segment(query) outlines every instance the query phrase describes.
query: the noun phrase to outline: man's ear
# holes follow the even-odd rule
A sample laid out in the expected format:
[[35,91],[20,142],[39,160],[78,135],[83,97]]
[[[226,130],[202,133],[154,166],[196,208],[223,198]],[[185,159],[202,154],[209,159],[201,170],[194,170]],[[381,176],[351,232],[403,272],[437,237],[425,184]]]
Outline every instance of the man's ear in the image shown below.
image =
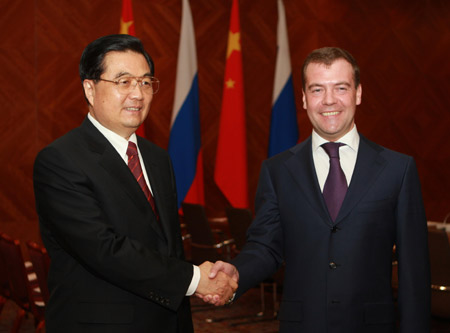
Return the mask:
[[305,109],[306,111],[307,107],[306,98],[304,90],[302,90],[302,95],[303,109]]
[[356,90],[356,105],[360,105],[362,100],[362,86],[360,83]]
[[91,106],[94,106],[95,88],[93,80],[85,79],[83,82],[83,87],[85,95],[86,98]]

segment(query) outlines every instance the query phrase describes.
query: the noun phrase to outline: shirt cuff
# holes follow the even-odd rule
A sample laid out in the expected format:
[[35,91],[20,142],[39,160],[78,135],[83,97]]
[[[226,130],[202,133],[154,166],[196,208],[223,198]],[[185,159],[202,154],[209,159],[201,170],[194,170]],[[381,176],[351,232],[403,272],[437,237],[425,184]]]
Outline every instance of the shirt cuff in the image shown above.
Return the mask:
[[190,296],[194,294],[198,286],[200,279],[200,269],[198,266],[194,265],[193,266],[193,276],[190,284],[188,289],[186,293],[186,296]]

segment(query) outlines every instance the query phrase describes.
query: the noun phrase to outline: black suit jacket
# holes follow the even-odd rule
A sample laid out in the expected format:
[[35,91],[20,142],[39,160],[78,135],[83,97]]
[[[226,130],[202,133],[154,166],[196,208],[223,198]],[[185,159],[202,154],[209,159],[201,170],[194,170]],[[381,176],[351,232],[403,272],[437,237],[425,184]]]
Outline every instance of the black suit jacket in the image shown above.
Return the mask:
[[175,181],[170,160],[166,152],[148,141],[138,137],[138,143],[151,184],[160,218],[159,224],[142,190],[127,166],[114,148],[89,120],[85,119],[82,125],[57,140],[42,150],[36,158],[34,169],[34,185],[37,211],[39,216],[42,239],[51,257],[51,264],[49,276],[50,300],[46,310],[46,332],[193,332],[189,301],[185,294],[193,274],[192,265],[184,261],[184,257],[178,216]]
[[312,154],[311,138],[263,163],[256,198],[256,217],[248,231],[248,244],[234,261],[240,273],[240,284],[237,296],[258,282],[274,273],[281,263],[285,261],[285,276],[282,300],[279,315],[281,332],[333,333],[394,332],[396,313],[391,285],[392,269],[392,250],[395,243],[397,250],[399,279],[398,302],[402,333],[423,333],[429,331],[430,302],[430,284],[426,218],[424,211],[419,180],[414,161],[411,157],[391,151],[373,143],[361,136],[360,144],[354,172],[343,204],[335,222],[331,220],[317,180]]

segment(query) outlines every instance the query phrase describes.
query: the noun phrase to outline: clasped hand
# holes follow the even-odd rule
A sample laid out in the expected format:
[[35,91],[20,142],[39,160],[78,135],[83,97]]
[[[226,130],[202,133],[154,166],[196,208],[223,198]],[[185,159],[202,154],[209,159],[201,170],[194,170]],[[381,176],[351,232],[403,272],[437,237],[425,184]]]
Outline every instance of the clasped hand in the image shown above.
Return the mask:
[[199,265],[201,276],[195,295],[208,303],[218,306],[227,304],[232,297],[238,286],[239,275],[237,270],[233,265],[220,261],[219,261],[214,264],[208,261],[207,261]]

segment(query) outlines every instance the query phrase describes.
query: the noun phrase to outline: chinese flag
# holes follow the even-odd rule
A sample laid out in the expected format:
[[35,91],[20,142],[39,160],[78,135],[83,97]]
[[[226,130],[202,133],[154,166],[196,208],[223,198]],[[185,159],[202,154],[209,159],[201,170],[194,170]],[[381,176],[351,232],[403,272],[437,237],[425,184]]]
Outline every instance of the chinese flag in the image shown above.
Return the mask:
[[[122,10],[120,24],[120,34],[128,34],[132,36],[136,36],[135,31],[134,21],[132,7],[132,1],[130,0],[122,0]],[[136,134],[142,137],[146,137],[145,133],[144,124],[141,124],[139,128],[137,129]]]
[[232,206],[238,208],[246,208],[249,206],[248,197],[247,162],[246,132],[244,98],[241,44],[240,39],[240,29],[238,0],[233,0],[232,4],[225,73],[220,121],[214,178],[216,183]]

